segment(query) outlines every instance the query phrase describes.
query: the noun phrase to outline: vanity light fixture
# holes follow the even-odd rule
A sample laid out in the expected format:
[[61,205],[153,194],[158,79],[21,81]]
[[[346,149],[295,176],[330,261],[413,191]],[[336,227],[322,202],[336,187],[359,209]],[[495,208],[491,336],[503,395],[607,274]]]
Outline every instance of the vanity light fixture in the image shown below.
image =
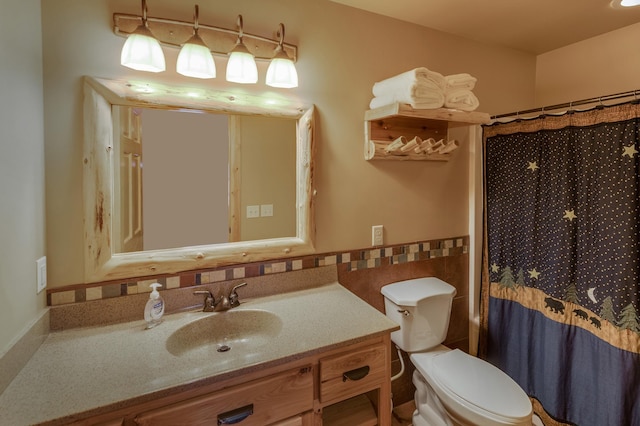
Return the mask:
[[610,8],[611,7],[615,9],[626,9],[628,8],[640,6],[640,0],[611,0],[610,4]]
[[[180,49],[176,69],[178,73],[189,77],[204,78],[214,78],[216,73],[214,57],[227,59],[226,80],[235,83],[257,83],[258,79],[257,61],[270,62],[267,80],[267,84],[274,87],[297,87],[297,73],[293,64],[297,59],[297,46],[284,42],[284,25],[280,24],[276,39],[245,33],[243,27],[243,18],[239,14],[236,29],[229,29],[203,24],[199,18],[199,6],[195,5],[194,21],[190,22],[158,17],[146,16],[146,0],[142,0],[143,15],[113,13],[113,30],[116,35],[127,37],[121,63],[137,70],[158,72],[165,69],[162,51],[165,47]],[[144,35],[155,44],[154,51],[161,57],[162,65],[158,67],[133,65],[131,60],[124,58],[131,56],[129,44],[137,39],[133,36]],[[284,63],[287,71],[283,73],[280,69]]]
[[142,23],[128,36],[121,52],[121,65],[137,70],[152,72],[160,72],[165,71],[165,61],[161,46],[157,40],[148,28],[146,0],[142,0]]
[[277,33],[279,40],[278,46],[276,47],[274,56],[269,65],[266,76],[266,84],[273,87],[286,88],[293,88],[298,86],[298,78],[296,69],[294,64],[283,48],[283,43],[285,31],[284,24],[280,23]]
[[238,38],[235,46],[229,54],[229,58],[226,71],[226,81],[247,84],[252,84],[257,82],[258,78],[257,68],[254,56],[250,52],[243,41],[243,22],[242,15],[238,15],[237,23],[238,27]]
[[190,77],[205,79],[216,78],[216,70],[214,61],[211,52],[198,33],[199,25],[198,26],[199,6],[195,4],[194,20],[193,35],[182,47],[177,59],[176,69],[179,74]]

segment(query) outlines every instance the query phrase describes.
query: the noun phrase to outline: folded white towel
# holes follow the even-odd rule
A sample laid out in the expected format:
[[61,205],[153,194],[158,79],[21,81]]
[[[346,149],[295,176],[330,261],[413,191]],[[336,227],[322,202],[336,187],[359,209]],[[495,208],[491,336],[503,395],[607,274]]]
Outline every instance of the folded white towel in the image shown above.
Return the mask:
[[456,109],[464,111],[472,111],[478,108],[479,104],[479,101],[472,91],[464,89],[460,89],[456,90],[451,90],[446,93],[445,97],[444,106],[448,108]]
[[370,109],[374,109],[380,107],[391,104],[396,102],[410,105],[415,109],[434,109],[441,108],[444,104],[444,94],[439,92],[438,93],[432,92],[429,96],[413,97],[391,95],[375,97],[371,100],[369,105]]
[[451,152],[457,149],[460,145],[458,141],[454,140],[450,140],[445,144],[438,149],[437,152],[439,154],[446,154]]
[[444,90],[446,84],[446,80],[442,74],[432,71],[424,67],[420,67],[397,75],[387,79],[375,83],[372,90],[374,96],[385,96],[400,90],[406,90],[411,87],[416,83],[425,84],[430,88],[440,90]]
[[460,89],[473,90],[475,86],[477,79],[469,74],[467,73],[461,73],[459,74],[449,75],[445,77],[446,82],[446,86],[445,91],[456,89]]

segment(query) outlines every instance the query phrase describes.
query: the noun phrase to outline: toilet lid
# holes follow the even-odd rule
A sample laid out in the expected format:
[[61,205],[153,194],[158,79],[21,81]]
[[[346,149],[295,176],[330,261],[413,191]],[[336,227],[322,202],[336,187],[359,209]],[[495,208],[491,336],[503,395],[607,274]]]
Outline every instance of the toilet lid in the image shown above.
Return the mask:
[[531,404],[526,394],[509,376],[496,367],[478,358],[469,355],[457,349],[436,356],[433,360],[433,368],[432,373],[434,377],[443,388],[483,410],[508,418],[521,418],[529,415],[531,411]]
[[456,291],[455,287],[435,277],[424,277],[402,281],[386,285],[381,288],[381,293],[388,299],[399,306],[416,306],[424,299],[436,296],[445,295],[455,295]]

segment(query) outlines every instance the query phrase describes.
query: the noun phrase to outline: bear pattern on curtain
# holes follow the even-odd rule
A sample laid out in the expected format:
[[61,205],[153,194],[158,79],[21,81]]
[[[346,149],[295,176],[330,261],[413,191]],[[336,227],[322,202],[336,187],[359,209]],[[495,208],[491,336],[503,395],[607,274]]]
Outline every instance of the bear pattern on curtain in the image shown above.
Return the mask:
[[640,107],[635,103],[620,105],[484,127],[485,191],[485,245],[483,255],[480,355],[510,375],[532,399],[534,409],[547,425],[613,426],[640,425],[640,117]]

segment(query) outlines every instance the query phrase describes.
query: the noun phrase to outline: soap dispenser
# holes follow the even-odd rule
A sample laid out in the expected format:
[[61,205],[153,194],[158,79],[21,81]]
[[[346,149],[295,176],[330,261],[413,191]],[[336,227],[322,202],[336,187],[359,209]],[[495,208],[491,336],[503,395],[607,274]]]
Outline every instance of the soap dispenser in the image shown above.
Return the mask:
[[158,283],[154,283],[149,286],[152,288],[152,292],[150,293],[150,297],[146,304],[144,314],[144,318],[147,323],[146,329],[152,328],[159,324],[164,313],[165,307],[164,301],[157,290],[158,287],[162,287],[162,285]]

